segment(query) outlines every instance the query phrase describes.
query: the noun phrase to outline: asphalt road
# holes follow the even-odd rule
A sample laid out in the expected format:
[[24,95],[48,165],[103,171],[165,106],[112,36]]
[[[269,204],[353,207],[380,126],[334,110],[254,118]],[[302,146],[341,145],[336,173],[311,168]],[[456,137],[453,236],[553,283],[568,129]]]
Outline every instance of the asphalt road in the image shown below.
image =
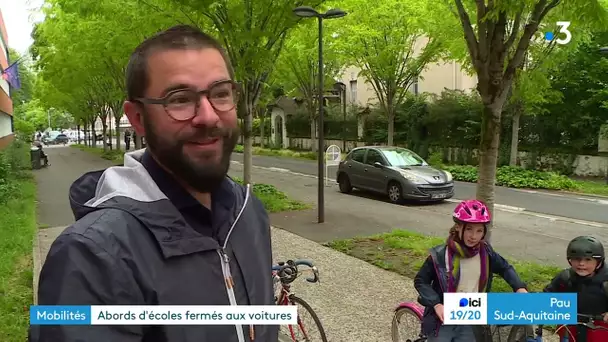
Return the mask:
[[[537,213],[595,222],[608,223],[608,198],[602,198],[566,193],[524,190],[501,187],[496,187],[496,203],[504,206],[515,207],[519,210],[523,210]],[[303,174],[316,176],[318,167],[316,161],[312,161],[283,157],[258,156],[253,155],[253,165],[261,167],[283,169]],[[455,182],[455,199],[475,198],[476,183]],[[331,179],[335,179],[337,167],[330,165],[327,177]],[[232,159],[239,162],[243,161],[243,154],[233,153]]]

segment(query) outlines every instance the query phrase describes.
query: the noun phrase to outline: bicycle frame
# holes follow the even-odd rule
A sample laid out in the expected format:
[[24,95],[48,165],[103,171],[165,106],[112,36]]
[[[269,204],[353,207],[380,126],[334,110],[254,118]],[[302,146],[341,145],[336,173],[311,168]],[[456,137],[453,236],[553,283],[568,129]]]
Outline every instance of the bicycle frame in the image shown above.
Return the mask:
[[[289,297],[291,293],[289,284],[282,284],[282,288],[278,298],[277,297],[276,305],[290,305]],[[306,339],[308,339],[308,335],[303,325],[299,315],[297,317],[297,324],[302,332]],[[295,333],[292,325],[288,325],[290,336],[293,341],[297,340],[296,339]]]
[[407,308],[411,310],[418,316],[420,320],[422,320],[424,309],[421,305],[415,302],[401,302],[395,307],[394,311],[398,311],[401,308]]
[[[279,281],[281,288],[281,290],[277,298],[275,303],[278,305],[290,305],[291,283],[286,283]],[[314,278],[307,278],[306,280],[309,282],[318,282],[318,272],[316,268],[310,264],[304,264],[309,266],[314,275]],[[308,339],[308,334],[303,325],[299,315],[297,317],[297,324],[305,338]],[[292,325],[288,325],[289,330],[291,339],[295,342],[296,338],[295,333]],[[273,277],[278,277],[278,271],[273,271],[272,273]],[[298,276],[304,272],[298,271]]]

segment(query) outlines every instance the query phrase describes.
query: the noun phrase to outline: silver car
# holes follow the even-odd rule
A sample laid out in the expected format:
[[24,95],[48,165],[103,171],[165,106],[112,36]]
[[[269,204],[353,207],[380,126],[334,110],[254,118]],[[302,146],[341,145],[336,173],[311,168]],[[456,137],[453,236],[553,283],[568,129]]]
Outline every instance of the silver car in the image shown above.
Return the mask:
[[452,175],[448,172],[431,167],[417,154],[405,148],[384,146],[367,146],[353,149],[339,165],[336,178],[341,192],[346,193],[351,192],[353,188],[386,194],[392,203],[401,203],[405,199],[425,201],[439,201],[453,197],[454,193],[454,186]]

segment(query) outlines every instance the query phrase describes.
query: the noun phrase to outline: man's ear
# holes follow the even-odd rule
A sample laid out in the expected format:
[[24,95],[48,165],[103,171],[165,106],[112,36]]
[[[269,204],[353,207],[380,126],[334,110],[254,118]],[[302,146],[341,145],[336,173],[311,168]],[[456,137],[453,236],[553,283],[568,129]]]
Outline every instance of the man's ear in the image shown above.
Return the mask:
[[132,127],[135,131],[138,136],[145,136],[145,132],[143,122],[144,119],[143,114],[143,109],[140,104],[133,102],[129,101],[125,101],[123,105],[123,109]]

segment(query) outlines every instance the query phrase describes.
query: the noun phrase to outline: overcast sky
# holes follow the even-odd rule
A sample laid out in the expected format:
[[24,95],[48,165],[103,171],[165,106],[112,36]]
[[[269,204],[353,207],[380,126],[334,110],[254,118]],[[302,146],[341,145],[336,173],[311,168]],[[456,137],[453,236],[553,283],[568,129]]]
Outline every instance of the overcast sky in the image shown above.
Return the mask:
[[33,42],[30,35],[33,27],[33,23],[42,20],[44,16],[36,10],[43,4],[44,0],[0,0],[0,7],[8,35],[8,45],[22,54],[26,52],[29,47]]

